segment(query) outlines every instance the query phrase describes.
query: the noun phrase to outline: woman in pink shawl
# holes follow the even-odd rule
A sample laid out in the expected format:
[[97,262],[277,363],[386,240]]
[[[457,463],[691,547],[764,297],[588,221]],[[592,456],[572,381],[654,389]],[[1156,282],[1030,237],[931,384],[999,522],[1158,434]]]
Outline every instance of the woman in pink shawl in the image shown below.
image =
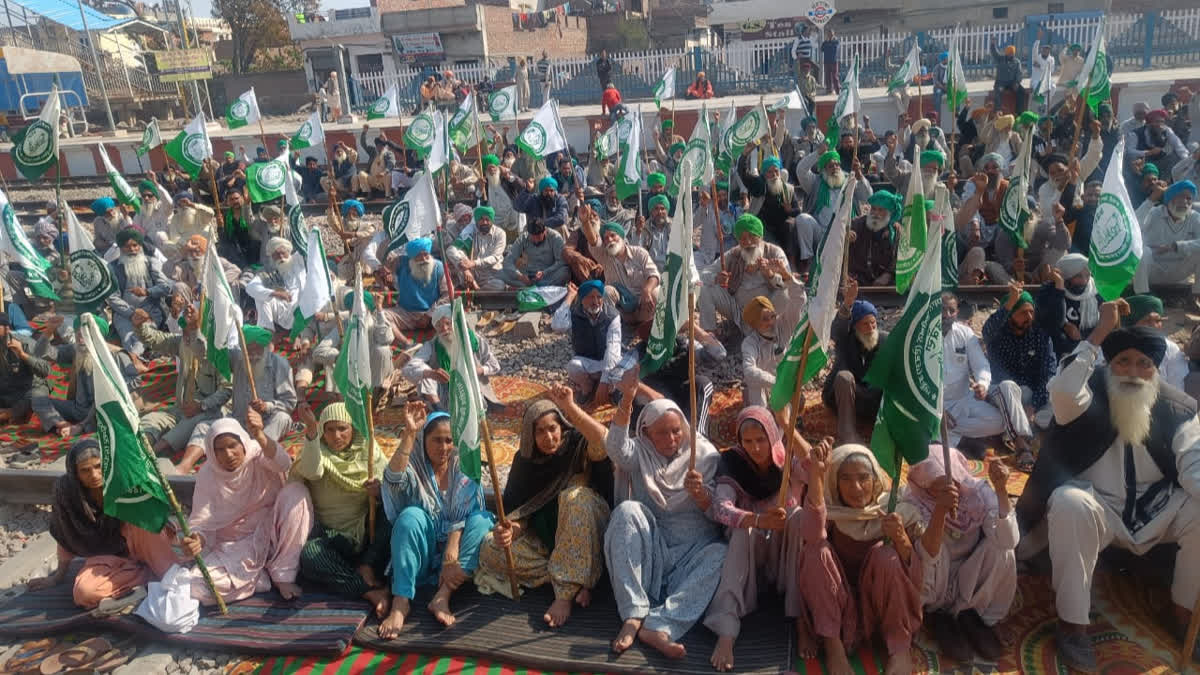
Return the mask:
[[[247,429],[232,417],[214,421],[205,439],[206,462],[197,474],[190,525],[193,533],[181,541],[188,556],[202,554],[218,591],[226,602],[234,602],[275,587],[285,600],[296,598],[302,592],[295,582],[299,567],[299,556],[313,524],[313,510],[306,488],[301,484],[286,484],[291,461],[287,453],[264,433],[261,415],[252,409],[247,412]],[[192,595],[204,605],[215,604],[215,599],[198,570],[192,569]]]
[[[953,484],[947,479],[941,445],[931,445],[928,458],[910,467],[904,501],[917,509],[928,523],[926,534],[915,545],[925,571],[922,598],[931,630],[943,653],[961,663],[970,663],[973,651],[985,659],[994,661],[1004,650],[1004,646],[992,627],[1006,617],[1013,601],[1017,579],[1015,549],[1019,541],[1019,531],[1007,490],[1008,470],[1002,462],[993,459],[988,466],[988,480],[972,476],[964,456],[956,449],[950,449]],[[948,491],[957,494],[957,510],[952,513],[938,507],[938,495]]]

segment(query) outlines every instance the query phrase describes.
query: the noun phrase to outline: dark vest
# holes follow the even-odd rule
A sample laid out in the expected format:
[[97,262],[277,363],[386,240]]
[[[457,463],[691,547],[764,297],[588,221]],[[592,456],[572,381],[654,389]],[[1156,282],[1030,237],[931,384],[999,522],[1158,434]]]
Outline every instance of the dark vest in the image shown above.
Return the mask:
[[[1065,425],[1052,423],[1027,485],[1015,508],[1022,532],[1028,532],[1044,517],[1048,500],[1055,489],[1087,470],[1107,452],[1117,438],[1117,432],[1111,421],[1106,382],[1107,369],[1094,372],[1088,383],[1092,396],[1092,403],[1078,418]],[[1176,484],[1178,474],[1172,440],[1179,427],[1197,415],[1197,402],[1179,389],[1160,381],[1159,395],[1151,410],[1151,428],[1145,446],[1153,460],[1166,479]]]
[[608,330],[611,324],[618,316],[616,311],[612,304],[606,300],[598,317],[593,321],[582,308],[582,303],[577,301],[571,309],[571,327],[573,351],[574,355],[594,360],[602,360],[606,351]]

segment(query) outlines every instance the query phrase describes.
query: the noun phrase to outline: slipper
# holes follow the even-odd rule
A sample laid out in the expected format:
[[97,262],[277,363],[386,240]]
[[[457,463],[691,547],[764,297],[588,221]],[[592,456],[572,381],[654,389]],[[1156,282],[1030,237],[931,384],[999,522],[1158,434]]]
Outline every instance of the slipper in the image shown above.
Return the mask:
[[93,663],[88,666],[89,670],[99,673],[104,673],[112,671],[130,661],[136,651],[136,647],[129,647],[124,649],[119,649],[115,648],[97,658]]
[[506,334],[512,331],[515,327],[517,322],[514,320],[505,320],[492,334],[492,336],[498,336]]
[[58,640],[54,638],[44,638],[39,640],[24,643],[4,664],[0,665],[0,673],[18,673],[26,671],[35,666],[58,647]]
[[56,675],[65,671],[82,669],[94,661],[101,655],[111,651],[112,647],[108,641],[99,637],[94,637],[51,654],[43,660],[38,671],[43,675]]

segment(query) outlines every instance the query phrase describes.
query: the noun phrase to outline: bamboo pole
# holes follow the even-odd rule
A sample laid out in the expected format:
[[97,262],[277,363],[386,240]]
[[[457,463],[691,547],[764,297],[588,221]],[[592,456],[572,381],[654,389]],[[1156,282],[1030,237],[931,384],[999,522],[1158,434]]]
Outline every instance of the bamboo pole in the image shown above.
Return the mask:
[[718,241],[720,271],[725,272],[724,259],[725,250],[724,245],[724,234],[723,225],[721,221],[721,213],[717,207],[717,189],[715,173],[710,188],[710,204],[712,209],[714,220],[714,225]]
[[794,457],[796,433],[795,429],[804,405],[804,399],[802,393],[802,383],[807,364],[809,350],[813,333],[811,323],[806,329],[799,368],[790,405],[789,427],[783,431],[788,439],[786,449],[781,485],[778,495],[778,506],[786,509],[792,462]]
[[244,333],[242,323],[238,321],[237,328],[243,361],[251,392],[251,401],[259,399],[248,353],[248,347]]
[[[366,394],[367,444],[367,458],[368,480],[375,479],[375,448],[373,410],[373,392],[368,386]],[[376,499],[372,497],[368,499],[368,527],[367,534],[369,542],[373,542],[374,538],[377,510]]]
[[695,470],[696,457],[697,421],[697,400],[695,354],[695,297],[692,291],[692,284],[690,278],[685,280],[688,286],[689,325],[688,361],[689,369],[690,423],[690,447],[689,470]]
[[[486,454],[493,487],[498,490],[500,484],[492,447],[491,434],[486,415],[480,417],[484,449]],[[511,546],[505,547],[506,562],[513,600],[520,600],[520,591],[515,572],[515,561]],[[510,525],[505,513],[503,500],[497,493],[496,508],[499,525],[507,527]]]
[[[326,139],[324,150],[325,149],[329,161],[328,165],[330,169],[329,176],[329,210],[328,214],[330,222],[334,224],[335,228],[340,236],[344,235],[344,229],[338,201],[336,180],[333,175],[333,163],[334,153],[329,150],[328,143]],[[291,159],[289,156],[287,169],[289,181],[291,176]]]
[[1087,94],[1090,88],[1091,73],[1090,72],[1085,75],[1084,85],[1078,93],[1075,114],[1075,123],[1071,148],[1068,157],[1073,160],[1077,158],[1081,133],[1084,110],[1085,110]]
[[259,114],[258,124],[260,128],[260,138],[263,144],[263,149],[267,152],[269,157],[270,149],[266,136],[264,126],[263,127],[261,112]]
[[[212,197],[214,205],[214,210],[218,227],[218,232],[225,227],[224,216],[221,207],[219,197],[219,192],[216,181],[216,166],[210,166],[210,184],[212,192]],[[215,246],[215,239],[209,243]],[[231,218],[235,214],[231,214]]]

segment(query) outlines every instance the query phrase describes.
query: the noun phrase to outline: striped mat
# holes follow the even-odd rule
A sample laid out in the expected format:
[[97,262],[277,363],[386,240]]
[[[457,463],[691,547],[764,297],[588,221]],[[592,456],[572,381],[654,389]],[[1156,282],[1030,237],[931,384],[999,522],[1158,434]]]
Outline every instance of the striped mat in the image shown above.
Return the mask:
[[229,675],[592,675],[579,671],[546,671],[503,664],[485,659],[460,656],[438,656],[410,653],[390,653],[356,647],[352,647],[346,654],[334,658],[292,657],[277,656],[254,662],[247,662],[229,671]]

